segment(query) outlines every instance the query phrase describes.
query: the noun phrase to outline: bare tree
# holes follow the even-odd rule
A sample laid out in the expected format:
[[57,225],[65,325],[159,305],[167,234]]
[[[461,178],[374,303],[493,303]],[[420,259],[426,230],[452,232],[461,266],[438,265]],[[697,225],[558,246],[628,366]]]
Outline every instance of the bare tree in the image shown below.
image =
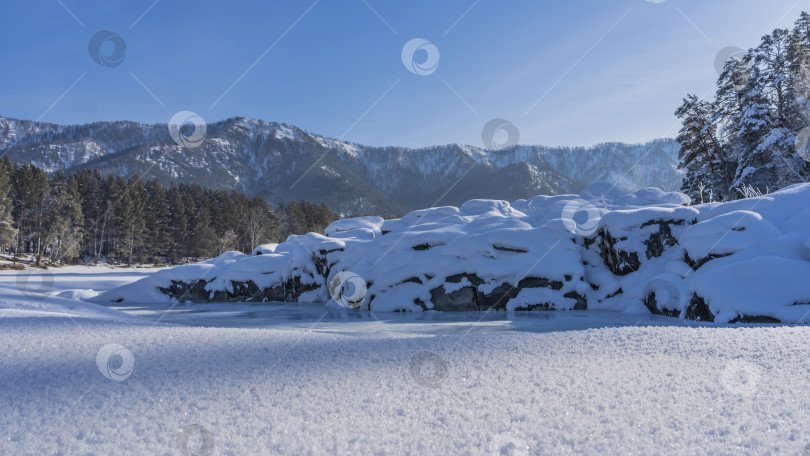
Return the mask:
[[267,231],[267,221],[268,217],[264,210],[258,205],[252,204],[250,207],[246,216],[245,233],[249,244],[254,247],[262,243],[265,238]]

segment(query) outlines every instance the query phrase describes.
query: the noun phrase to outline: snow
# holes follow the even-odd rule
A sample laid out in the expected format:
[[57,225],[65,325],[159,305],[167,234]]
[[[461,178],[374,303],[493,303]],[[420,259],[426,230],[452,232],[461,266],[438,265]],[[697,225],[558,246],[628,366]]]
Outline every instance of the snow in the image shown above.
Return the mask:
[[691,258],[703,258],[711,254],[720,255],[732,254],[762,242],[766,239],[779,236],[781,232],[756,212],[746,211],[733,211],[710,219],[689,227],[679,241]]
[[149,276],[161,268],[114,268],[103,266],[69,266],[44,270],[35,268],[18,271],[0,271],[0,319],[11,314],[24,314],[41,312],[73,315],[106,318],[127,319],[125,315],[107,308],[82,301],[95,297],[101,292],[133,282]]
[[[72,267],[46,270],[0,271],[0,454],[506,454],[519,449],[531,454],[800,454],[810,445],[807,384],[810,380],[810,327],[720,327],[663,317],[627,316],[621,327],[577,330],[572,329],[614,325],[611,311],[562,312],[472,313],[464,320],[453,320],[454,313],[386,314],[324,311],[320,305],[292,304],[294,308],[312,312],[309,318],[276,318],[277,329],[179,326],[154,322],[179,316],[156,305],[152,322],[94,304],[53,296],[68,290],[104,290],[169,270]],[[262,305],[204,304],[185,307],[184,322],[205,321],[199,310],[217,306],[228,324],[241,324],[228,309],[254,314]],[[249,257],[233,253],[206,264],[208,269],[244,263]],[[20,274],[37,283],[51,283],[38,294],[17,287]],[[776,271],[797,265],[764,265]]]
[[255,247],[251,254],[251,255],[255,255],[270,254],[274,252],[278,245],[277,243],[272,243],[268,244],[263,244]]
[[359,155],[359,149],[357,146],[347,143],[314,135],[310,135],[318,144],[325,148],[330,149],[337,149],[341,152],[354,159],[357,159]]
[[[629,195],[606,183],[595,183],[579,194],[514,201],[471,200],[457,208],[448,206],[415,211],[395,220],[361,217],[334,222],[321,234],[295,235],[261,255],[246,256],[230,253],[208,262],[162,271],[138,283],[114,289],[91,299],[95,302],[151,303],[172,301],[161,291],[176,282],[206,281],[211,298],[218,292],[234,293],[235,287],[252,281],[259,289],[281,287],[293,280],[312,288],[296,298],[301,302],[329,303],[334,297],[327,284],[343,273],[362,278],[368,293],[360,308],[377,312],[434,310],[440,297],[469,289],[484,295],[521,287],[501,304],[509,311],[541,306],[561,310],[572,309],[578,299],[593,310],[610,310],[633,314],[650,314],[649,299],[655,293],[654,305],[682,318],[709,319],[720,323],[766,317],[788,323],[810,323],[810,284],[805,279],[809,267],[810,184],[798,185],[765,196],[727,203],[684,206],[690,200],[683,194],[645,188]],[[652,284],[662,284],[678,293],[663,300]],[[704,304],[710,314],[696,310]]]
[[[114,267],[102,265],[87,266],[81,265],[73,265],[46,269],[30,268],[17,272],[5,272],[0,275],[0,287],[14,287],[28,283],[29,288],[51,295],[73,289],[103,291],[139,280],[165,268],[143,267]],[[40,284],[47,284],[44,290]],[[26,280],[30,277],[31,281]]]
[[[708,302],[711,310],[718,314],[719,321],[729,321],[741,314],[768,316],[785,321],[802,322],[810,320],[810,287],[799,282],[800,278],[810,277],[810,262],[773,256],[763,255],[753,259],[738,261],[723,259],[716,260],[716,264],[692,280],[689,286],[691,291],[699,290],[701,294]],[[765,286],[744,286],[760,283]]]
[[384,221],[381,217],[370,216],[358,217],[336,221],[330,224],[325,230],[325,234],[330,237],[361,237],[365,239],[372,239],[381,235],[381,227]]
[[805,392],[810,376],[805,362],[810,354],[810,328],[754,328],[736,329],[656,327],[609,328],[561,333],[429,334],[323,332],[316,326],[298,330],[199,328],[144,324],[134,321],[27,312],[6,314],[0,321],[0,355],[4,385],[0,392],[0,454],[183,454],[179,444],[211,445],[212,454],[499,454],[514,445],[534,454],[799,454],[808,443],[810,397]]

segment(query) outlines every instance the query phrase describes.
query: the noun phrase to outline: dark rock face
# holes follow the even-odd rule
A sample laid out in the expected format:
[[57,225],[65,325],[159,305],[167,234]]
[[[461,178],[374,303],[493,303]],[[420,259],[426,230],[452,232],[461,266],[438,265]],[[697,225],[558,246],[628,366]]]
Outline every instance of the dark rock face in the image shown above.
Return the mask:
[[[699,321],[714,322],[715,316],[708,307],[703,298],[695,294],[686,310],[686,318],[692,320]],[[742,323],[745,324],[776,324],[783,323],[778,319],[773,317],[761,315],[750,315],[741,314],[727,323],[732,324]]]
[[682,311],[678,310],[660,308],[658,304],[656,299],[655,292],[653,292],[645,298],[643,302],[646,307],[655,315],[662,315],[670,317],[679,317]]
[[722,254],[710,254],[706,257],[695,260],[693,260],[685,251],[684,256],[684,261],[694,270],[696,270],[712,260],[725,257],[730,255]]
[[600,236],[600,240],[598,244],[600,255],[603,259],[606,265],[612,273],[618,276],[623,276],[637,271],[641,265],[637,252],[627,252],[619,250],[614,247],[619,240],[626,240],[626,238],[621,239],[617,239],[604,229]]
[[[460,283],[465,277],[473,286],[466,286],[448,294],[443,286],[431,289],[431,300],[434,310],[443,311],[466,311],[505,310],[508,302],[519,294],[522,289],[543,288],[550,288],[554,290],[561,290],[564,284],[559,281],[551,281],[545,278],[528,277],[521,280],[516,287],[508,284],[503,284],[495,288],[489,293],[483,293],[478,291],[477,287],[485,282],[474,274],[457,274],[447,278],[446,283]],[[563,296],[577,301],[573,310],[587,310],[587,304],[586,298],[572,291]],[[556,303],[538,303],[516,310],[555,310]]]
[[715,322],[715,316],[711,311],[703,298],[695,294],[693,295],[687,308],[683,311],[676,309],[669,309],[660,307],[656,300],[655,292],[651,292],[643,301],[646,307],[654,314],[677,318],[682,316],[682,312],[685,319],[696,321],[711,322]]
[[161,292],[174,299],[181,302],[191,301],[194,302],[207,302],[211,293],[205,290],[207,283],[205,280],[199,280],[189,283],[172,280],[170,288],[159,288]]
[[678,241],[674,236],[672,232],[672,225],[681,226],[685,224],[683,220],[661,220],[657,221],[651,221],[641,225],[642,228],[656,224],[660,227],[658,233],[651,235],[647,241],[644,241],[645,246],[647,247],[646,254],[649,259],[660,257],[663,254],[667,247],[671,247],[677,245]]
[[[598,246],[600,255],[611,272],[618,276],[623,276],[636,271],[640,268],[644,261],[662,256],[670,248],[678,245],[678,240],[673,231],[673,227],[694,223],[694,221],[680,220],[654,220],[642,224],[641,228],[657,224],[658,230],[642,243],[647,247],[643,253],[622,251],[616,248],[617,243],[626,239],[615,237],[605,229],[593,241],[585,243],[586,249],[593,245]],[[643,303],[653,314],[705,322],[714,322],[716,315],[712,313],[703,297],[694,294],[685,309],[669,309],[659,306],[654,292],[643,298]],[[728,255],[711,254],[704,258],[692,259],[686,252],[683,259],[693,270],[697,270],[708,262]],[[755,315],[740,315],[730,323],[776,323],[779,321],[771,317]]]
[[479,302],[483,303],[483,310],[505,310],[507,302],[516,296],[519,291],[512,286],[507,284],[503,284],[495,288],[494,288],[492,292],[488,294],[478,293],[479,298]]
[[[488,293],[479,292],[477,287],[485,282],[474,274],[459,274],[447,277],[446,283],[459,283],[465,279],[472,285],[462,287],[450,293],[442,286],[430,290],[433,310],[444,311],[472,311],[505,310],[509,300],[515,298],[523,289],[542,288],[549,288],[556,291],[563,289],[564,283],[545,278],[529,277],[522,279],[516,287],[508,284],[502,284]],[[173,281],[170,287],[159,289],[166,295],[181,302],[297,302],[301,294],[317,289],[319,285],[303,285],[299,278],[295,277],[279,285],[261,289],[252,281],[239,282],[235,281],[231,282],[233,292],[205,290],[208,283],[204,279],[188,283],[181,281]],[[572,310],[587,310],[587,301],[585,297],[575,292],[569,292],[563,296],[577,301]],[[557,303],[536,303],[516,310],[556,310]],[[414,276],[402,283],[410,283],[423,284],[422,280]],[[375,296],[371,295],[369,299],[367,310],[372,310]],[[421,308],[428,309],[424,302],[416,302]],[[566,281],[570,281],[571,277],[566,277]]]
[[744,324],[778,324],[782,323],[782,321],[772,317],[768,316],[753,316],[741,315],[736,318],[730,321],[729,324],[743,323]]
[[234,292],[220,291],[208,291],[204,288],[209,284],[204,280],[199,280],[189,283],[173,280],[170,288],[159,288],[162,293],[181,302],[264,302],[268,301],[283,302],[297,302],[299,296],[305,292],[317,289],[318,285],[305,285],[301,283],[299,278],[295,277],[279,285],[268,288],[261,289],[252,281],[241,282],[237,281],[230,282]]
[[[640,258],[639,252],[630,252],[617,249],[616,245],[618,241],[625,241],[626,237],[615,238],[608,230],[602,230],[596,240],[600,255],[611,272],[618,276],[623,276],[638,271],[642,264],[643,259],[650,259],[662,256],[667,249],[678,244],[678,239],[673,235],[672,226],[683,226],[686,222],[682,220],[654,220],[642,224],[639,228],[656,225],[660,228],[642,243],[646,246],[645,258]],[[585,242],[586,247],[592,245],[594,241]]]
[[565,293],[564,297],[574,299],[576,300],[576,304],[574,305],[573,310],[587,310],[587,302],[586,298],[578,293],[574,292],[570,292],[566,294]]
[[313,254],[312,259],[315,266],[317,272],[323,277],[328,277],[330,270],[333,265],[328,262],[327,258],[328,254],[335,252],[341,252],[345,249],[339,248],[340,249],[328,250],[320,249],[317,254]]
[[703,298],[695,294],[692,298],[685,312],[685,317],[690,320],[710,322],[714,322],[715,316],[711,311]]
[[[611,272],[621,277],[636,271],[641,267],[642,260],[639,256],[639,252],[627,252],[616,248],[616,242],[627,240],[627,237],[616,238],[606,230],[602,230],[598,237],[599,254]],[[672,226],[684,226],[685,220],[652,220],[643,224],[640,228],[654,225],[658,225],[658,232],[651,234],[649,238],[643,242],[647,249],[643,252],[647,259],[658,258],[669,248],[678,244],[678,240],[672,232]],[[594,241],[586,242],[586,247],[590,246]]]
[[431,300],[434,306],[434,310],[447,311],[475,311],[480,310],[476,297],[477,291],[471,287],[464,287],[451,293],[446,293],[443,286],[431,290]]

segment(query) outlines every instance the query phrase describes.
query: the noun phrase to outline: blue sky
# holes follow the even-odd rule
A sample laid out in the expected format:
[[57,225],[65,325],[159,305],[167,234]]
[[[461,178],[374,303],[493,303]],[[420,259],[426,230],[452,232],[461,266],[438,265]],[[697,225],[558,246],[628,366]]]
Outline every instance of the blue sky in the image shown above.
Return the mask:
[[[397,1],[375,0],[227,1],[132,0],[126,1],[34,0],[4,3],[0,7],[0,62],[0,115],[58,123],[81,123],[102,120],[129,120],[164,123],[181,109],[196,112],[208,122],[238,115],[293,124],[311,132],[369,145],[421,146],[456,142],[481,146],[481,129],[491,118],[506,118],[519,129],[521,144],[588,145],[606,141],[638,142],[676,135],[677,125],[673,113],[686,92],[708,95],[717,76],[713,61],[719,50],[727,46],[752,47],[774,26],[789,27],[803,8],[810,10],[810,0],[666,0],[656,3],[645,0],[489,0]],[[403,46],[414,37],[428,40],[439,50],[439,64],[430,75],[417,75],[407,69],[400,58]],[[116,33],[127,44],[124,61],[108,68],[91,59],[87,43],[101,29]],[[426,56],[422,50],[415,55],[417,64]],[[112,50],[109,42],[101,53]]]

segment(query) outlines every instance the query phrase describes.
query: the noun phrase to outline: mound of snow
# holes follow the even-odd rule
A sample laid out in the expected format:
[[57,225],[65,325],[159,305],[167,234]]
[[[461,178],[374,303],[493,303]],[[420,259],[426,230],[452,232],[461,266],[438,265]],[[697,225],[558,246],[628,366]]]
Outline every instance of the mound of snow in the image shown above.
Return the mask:
[[384,221],[381,217],[371,216],[366,217],[360,217],[335,221],[325,228],[325,234],[330,237],[350,237],[368,239],[372,239],[381,235],[381,227]]
[[273,253],[278,246],[278,244],[274,243],[266,244],[260,245],[255,247],[251,254],[253,256]]
[[320,302],[373,311],[471,310],[535,310],[605,309],[631,313],[652,313],[705,321],[730,322],[767,321],[802,322],[810,320],[810,283],[805,278],[810,272],[810,210],[810,185],[796,185],[771,195],[728,203],[690,206],[686,195],[647,188],[626,195],[607,183],[594,183],[578,195],[542,196],[516,202],[473,200],[457,207],[440,207],[414,211],[397,220],[364,217],[335,221],[321,234],[291,236],[282,244],[257,247],[251,256],[230,252],[207,262],[164,270],[139,282],[111,290],[93,299],[99,302],[272,301]]
[[59,292],[54,296],[61,298],[76,300],[81,301],[85,301],[95,297],[101,293],[90,289],[71,289],[69,290],[64,290]]

